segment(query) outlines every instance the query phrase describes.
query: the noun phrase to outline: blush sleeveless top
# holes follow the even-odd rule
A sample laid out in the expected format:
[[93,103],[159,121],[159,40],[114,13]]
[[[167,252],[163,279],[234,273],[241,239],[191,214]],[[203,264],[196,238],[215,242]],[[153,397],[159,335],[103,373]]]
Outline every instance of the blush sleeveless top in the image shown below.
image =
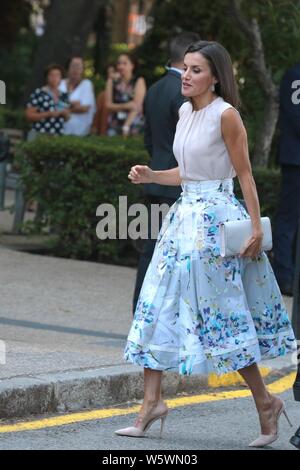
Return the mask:
[[193,111],[193,104],[189,101],[183,103],[179,110],[179,120],[177,124],[173,147],[173,151],[179,167],[181,178],[185,180],[217,180],[229,178],[233,178],[236,174],[231,162],[221,131],[221,117],[223,112],[230,108],[236,109],[232,105],[224,101],[222,97],[217,97],[209,104],[203,108],[197,111]]

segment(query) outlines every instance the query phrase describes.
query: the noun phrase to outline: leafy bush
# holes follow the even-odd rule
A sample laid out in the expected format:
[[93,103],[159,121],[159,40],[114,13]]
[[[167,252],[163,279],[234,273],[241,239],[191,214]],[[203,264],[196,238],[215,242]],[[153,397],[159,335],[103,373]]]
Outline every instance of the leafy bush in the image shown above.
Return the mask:
[[32,228],[41,230],[45,226],[51,226],[56,235],[53,243],[52,250],[56,255],[80,259],[109,260],[115,262],[120,262],[128,250],[136,255],[130,240],[98,240],[96,233],[96,226],[100,220],[96,215],[96,208],[103,203],[110,203],[115,207],[117,215],[117,235],[118,233],[118,216],[119,196],[126,194],[128,206],[143,199],[142,186],[132,185],[128,179],[128,172],[131,166],[138,163],[146,163],[148,158],[140,139],[130,139],[99,137],[80,138],[67,136],[61,137],[40,136],[36,141],[24,144],[19,148],[17,160],[25,189],[25,199],[34,199],[41,205],[43,217]]
[[[6,83],[7,101],[8,107],[15,108],[22,105],[23,96],[26,89],[26,85],[32,74],[32,69],[35,55],[39,41],[39,37],[34,32],[29,25],[24,26],[19,28],[15,42],[9,46],[2,42],[1,41],[0,56],[0,61],[1,79]],[[12,30],[12,26],[16,24],[16,16],[21,14],[14,9],[12,12],[11,22],[6,17],[6,25],[9,25],[9,29]],[[29,5],[31,3],[29,2],[20,1],[18,2]],[[22,21],[26,22],[25,16]],[[12,1],[6,3],[13,3]],[[0,35],[2,32],[0,29]]]
[[12,109],[5,106],[1,106],[0,109],[0,129],[4,128],[8,128],[19,129],[26,131],[29,127],[30,129],[30,125],[26,120],[25,115],[25,111],[22,109]]
[[[67,257],[130,264],[136,264],[137,255],[130,240],[99,240],[96,235],[96,227],[100,219],[96,215],[96,209],[102,203],[111,203],[117,210],[117,235],[118,233],[118,214],[119,196],[124,195],[128,197],[128,207],[134,203],[143,201],[142,186],[131,184],[127,177],[129,168],[136,163],[147,164],[149,160],[140,137],[131,139],[99,137],[80,138],[76,137],[49,137],[43,136],[33,142],[22,144],[17,159],[27,199],[35,199],[41,204],[43,216],[41,222],[35,224],[34,228],[40,230],[45,226],[51,226],[56,235],[51,249],[54,254]],[[261,203],[262,213],[274,217],[278,196],[280,174],[278,170],[269,170],[256,168],[254,172]],[[237,197],[242,197],[237,181],[236,191]]]

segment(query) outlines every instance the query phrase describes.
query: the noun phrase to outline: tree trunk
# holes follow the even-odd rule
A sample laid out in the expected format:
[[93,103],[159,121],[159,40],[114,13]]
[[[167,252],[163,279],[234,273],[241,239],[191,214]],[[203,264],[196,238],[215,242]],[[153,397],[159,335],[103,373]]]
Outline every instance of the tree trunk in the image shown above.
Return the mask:
[[43,76],[45,67],[53,62],[65,65],[69,57],[75,54],[82,55],[84,52],[89,34],[92,28],[103,0],[65,0],[52,0],[45,13],[46,25],[46,29],[38,49],[32,73],[32,77],[27,86],[23,99],[26,101],[29,95],[36,87],[41,86],[45,81]]
[[113,11],[112,34],[112,43],[126,43],[128,35],[128,19],[130,8],[130,0],[113,0]]
[[245,35],[252,47],[252,51],[251,64],[256,73],[257,80],[264,94],[266,100],[264,110],[263,121],[256,137],[256,141],[252,161],[253,165],[262,166],[267,166],[271,148],[272,140],[275,132],[278,116],[279,109],[278,98],[278,88],[273,81],[271,73],[266,64],[264,49],[260,28],[256,19],[246,19],[241,11],[240,0],[229,0],[232,13],[235,18],[238,25],[241,30]]
[[278,118],[279,109],[278,100],[273,98],[274,97],[270,96],[266,98],[263,116],[263,122],[262,122],[257,135],[252,160],[253,166],[262,166],[266,167],[268,163],[272,142],[275,131]]
[[94,65],[95,73],[105,74],[106,67],[108,62],[109,54],[109,49],[111,42],[111,8],[106,5],[102,5],[98,13],[98,17],[95,24],[96,42],[93,55],[94,57]]

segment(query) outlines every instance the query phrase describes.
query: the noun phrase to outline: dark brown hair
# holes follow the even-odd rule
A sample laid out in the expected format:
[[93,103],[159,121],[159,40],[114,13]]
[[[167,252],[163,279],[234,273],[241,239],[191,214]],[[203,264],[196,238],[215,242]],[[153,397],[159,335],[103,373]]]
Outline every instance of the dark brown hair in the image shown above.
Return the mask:
[[65,65],[66,70],[68,70],[70,66],[72,61],[75,59],[80,59],[82,62],[84,67],[84,60],[82,56],[80,55],[74,55],[69,57],[66,63],[66,67]]
[[119,59],[122,55],[123,56],[129,57],[128,58],[134,67],[133,69],[133,73],[136,74],[137,71],[139,66],[139,62],[137,58],[133,53],[129,52],[123,52],[119,54]]
[[184,57],[185,52],[188,46],[200,40],[200,37],[198,33],[190,32],[184,32],[176,36],[171,39],[169,45],[169,58],[170,56],[169,63],[170,65],[176,63],[182,62]]
[[65,71],[64,67],[59,64],[56,64],[54,63],[47,66],[44,71],[44,79],[47,80],[49,73],[53,70],[59,70],[61,73],[63,79],[65,75]]
[[213,75],[217,80],[215,87],[215,93],[236,108],[240,107],[240,101],[237,84],[234,75],[232,62],[228,51],[219,43],[212,41],[197,41],[189,46],[184,54],[197,52],[204,56],[208,62]]

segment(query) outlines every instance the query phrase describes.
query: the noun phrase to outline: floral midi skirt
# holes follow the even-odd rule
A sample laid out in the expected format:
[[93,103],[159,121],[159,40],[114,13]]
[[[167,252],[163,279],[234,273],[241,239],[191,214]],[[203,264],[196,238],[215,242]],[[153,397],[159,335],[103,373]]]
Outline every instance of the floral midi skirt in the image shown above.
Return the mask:
[[124,352],[124,360],[152,369],[178,372],[183,375],[214,372],[221,374],[246,367],[263,359],[283,355],[296,349],[296,342],[282,297],[267,255],[263,251],[254,259],[236,256],[220,257],[220,222],[250,218],[247,212],[234,195],[232,179],[207,181],[182,181],[182,194],[171,207],[164,219],[142,287]]

